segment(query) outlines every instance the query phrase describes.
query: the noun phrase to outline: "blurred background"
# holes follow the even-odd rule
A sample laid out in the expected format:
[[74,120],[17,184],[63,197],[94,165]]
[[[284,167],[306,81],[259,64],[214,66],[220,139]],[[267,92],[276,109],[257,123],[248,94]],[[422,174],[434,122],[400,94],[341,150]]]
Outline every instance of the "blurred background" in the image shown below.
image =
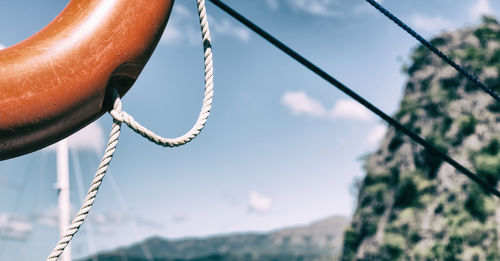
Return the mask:
[[[293,227],[304,227],[318,221],[328,228],[339,227],[340,235],[355,207],[356,181],[363,176],[362,157],[376,149],[387,128],[371,113],[286,56],[211,4],[207,5],[213,40],[215,72],[215,96],[212,114],[206,127],[197,139],[185,146],[169,149],[156,146],[124,127],[118,148],[89,219],[73,241],[73,258],[82,259],[95,253],[158,238],[174,240],[252,232],[267,233]],[[405,80],[401,68],[409,62],[409,53],[418,43],[362,0],[226,0],[225,2],[391,115],[397,109]],[[200,109],[203,91],[203,70],[202,49],[195,1],[177,0],[165,33],[150,61],[134,86],[123,100],[125,110],[155,132],[170,137],[181,135],[192,126]],[[0,163],[0,260],[43,260],[57,241],[56,153],[53,146],[40,151]],[[497,15],[500,11],[500,2],[485,0],[385,0],[380,2],[427,37],[443,31],[477,24],[482,14]],[[79,207],[100,160],[112,121],[107,114],[69,139],[71,204],[74,213]],[[0,0],[0,47],[8,47],[28,37],[48,24],[67,4],[68,0],[32,0],[14,1]],[[147,259],[148,246],[139,249]]]

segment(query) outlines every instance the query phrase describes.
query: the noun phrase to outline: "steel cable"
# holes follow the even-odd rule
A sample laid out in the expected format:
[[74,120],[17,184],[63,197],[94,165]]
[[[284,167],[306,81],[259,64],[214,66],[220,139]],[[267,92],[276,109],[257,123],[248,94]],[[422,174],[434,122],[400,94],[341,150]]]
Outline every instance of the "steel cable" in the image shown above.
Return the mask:
[[441,51],[436,47],[415,31],[405,23],[398,18],[376,1],[374,0],[365,0],[370,4],[387,17],[408,33],[451,66],[461,74],[476,85],[486,92],[497,101],[500,102],[500,96],[496,94],[493,90],[480,81],[476,76],[466,70],[455,62],[448,56]]
[[209,1],[259,35],[276,47],[307,68],[355,100],[384,120],[397,130],[400,131],[422,146],[426,149],[451,165],[460,172],[475,182],[487,192],[492,194],[499,198],[500,198],[500,191],[479,177],[479,176],[468,169],[443,152],[438,149],[416,133],[405,127],[399,122],[385,113],[342,83],[295,51],[273,36],[219,0],[209,0]]

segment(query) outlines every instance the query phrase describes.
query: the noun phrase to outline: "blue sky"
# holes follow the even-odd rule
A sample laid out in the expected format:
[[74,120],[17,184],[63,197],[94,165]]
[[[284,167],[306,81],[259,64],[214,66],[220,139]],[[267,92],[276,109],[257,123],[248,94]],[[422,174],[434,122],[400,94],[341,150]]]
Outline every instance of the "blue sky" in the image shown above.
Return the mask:
[[[266,231],[282,227],[304,224],[332,215],[350,215],[354,207],[354,198],[350,192],[354,179],[363,175],[361,157],[374,150],[386,129],[377,118],[257,36],[208,3],[208,12],[213,38],[215,73],[215,96],[212,114],[206,127],[198,138],[188,145],[172,149],[162,148],[148,142],[124,127],[118,149],[88,222],[74,239],[73,252],[78,258],[95,251],[132,243],[153,235],[175,238],[247,231]],[[405,80],[401,70],[416,42],[362,0],[226,0],[230,5],[390,114],[396,110]],[[202,48],[197,23],[195,1],[177,0],[164,37],[138,81],[124,99],[124,109],[155,132],[171,137],[180,135],[190,128],[197,116],[201,104],[203,88]],[[57,241],[55,179],[55,152],[51,148],[0,163],[0,259],[37,260],[44,259]],[[500,11],[500,3],[486,0],[441,0],[437,1],[383,0],[383,4],[427,37],[442,31],[476,24],[483,13],[497,15]],[[0,45],[9,46],[30,36],[52,20],[68,2],[61,0],[39,1],[34,0],[12,1],[0,0]],[[80,204],[79,194],[86,191],[98,164],[111,124],[111,118],[106,114],[94,124],[70,138],[71,154],[70,160],[72,204],[76,210]]]

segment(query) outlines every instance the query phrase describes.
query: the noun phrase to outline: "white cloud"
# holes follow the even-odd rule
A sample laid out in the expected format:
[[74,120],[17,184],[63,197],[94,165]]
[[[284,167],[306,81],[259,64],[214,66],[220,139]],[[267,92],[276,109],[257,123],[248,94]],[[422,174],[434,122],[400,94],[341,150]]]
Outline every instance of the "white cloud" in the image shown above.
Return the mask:
[[309,97],[305,92],[301,91],[293,92],[295,91],[287,91],[284,95],[281,100],[282,104],[289,108],[293,114],[298,115],[308,115],[318,117],[322,117],[326,115],[326,110],[320,102],[315,99]]
[[251,192],[250,190],[248,205],[249,203],[249,209],[253,211],[261,212],[265,212],[269,210],[271,208],[272,204],[272,200],[270,197],[263,195],[258,192],[254,190],[252,190]]
[[161,42],[168,44],[185,41],[193,46],[201,43],[201,37],[199,32],[196,27],[196,21],[198,20],[193,19],[193,14],[184,6],[180,4],[176,4],[173,9],[169,21],[167,25],[164,33],[162,37]]
[[114,211],[116,212],[96,213],[93,215],[89,216],[92,223],[96,225],[100,225],[104,226],[114,224],[121,224],[125,223],[129,221],[130,217],[129,215],[123,212],[122,212]]
[[348,119],[367,120],[371,119],[372,117],[371,113],[367,109],[357,102],[353,100],[339,100],[335,105],[331,112],[331,116],[334,118],[344,118]]
[[[376,14],[376,10],[367,3],[363,1],[355,1],[333,0],[288,0],[286,1],[282,1],[287,3],[290,8],[294,10],[299,12],[316,16],[327,17],[333,17],[337,18],[342,17],[363,16],[369,14]],[[280,6],[277,0],[266,0],[267,4],[271,9],[276,10]],[[382,0],[378,0],[377,2],[382,3]]]
[[[102,129],[97,122],[94,122],[67,138],[68,142],[69,149],[82,150],[93,151],[99,154],[103,151],[104,147],[104,135]],[[46,150],[51,150],[53,151],[57,149],[57,144],[54,144],[46,148]]]
[[16,215],[9,213],[0,213],[0,237],[12,239],[21,240],[26,239],[29,234],[33,229],[33,224],[26,218]]
[[214,17],[209,17],[214,32],[223,35],[232,36],[238,39],[243,42],[248,42],[250,39],[250,31],[243,27],[235,25],[233,23],[226,19],[219,21],[214,19]]
[[74,134],[68,138],[68,144],[70,148],[82,150],[90,150],[94,151],[99,154],[103,150],[104,142],[104,137],[102,128],[95,122],[93,122],[78,132]]
[[422,15],[420,14],[415,14],[411,19],[411,23],[414,27],[420,31],[428,33],[436,33],[445,30],[451,29],[453,28],[453,24],[451,21],[444,18],[440,16],[435,16],[431,17]]
[[[161,42],[168,44],[187,42],[190,46],[201,46],[201,40],[202,40],[197,17],[199,16],[195,12],[191,12],[188,8],[180,4],[175,4],[169,22],[162,37]],[[242,26],[239,26],[226,19],[218,20],[209,15],[208,19],[212,35],[213,36],[221,35],[233,37],[243,42],[248,42],[250,39],[250,31]]]
[[0,50],[6,48],[6,46],[2,44],[0,44]]
[[58,225],[58,207],[54,205],[40,213],[36,214],[36,222],[41,225],[53,228],[56,228]]
[[89,215],[89,220],[92,224],[93,229],[97,232],[103,234],[108,234],[113,232],[114,226],[120,226],[122,227],[129,223],[132,227],[136,227],[151,228],[156,230],[160,230],[164,228],[162,224],[143,216],[132,216],[131,214],[124,211],[109,211],[102,213],[97,212]]
[[491,15],[493,14],[493,10],[490,3],[490,0],[477,0],[477,2],[470,7],[469,10],[470,10],[469,13],[472,19],[477,19],[481,17],[483,15]]
[[[102,234],[109,234],[113,232],[114,226],[123,226],[131,222],[135,225],[140,227],[151,228],[158,230],[163,229],[163,225],[147,218],[148,217],[132,216],[130,214],[123,211],[109,211],[107,212],[93,212],[88,216],[88,220],[92,225],[92,231]],[[38,224],[41,225],[52,228],[58,228],[58,216],[59,212],[58,207],[54,205],[39,213],[33,216],[32,220]],[[1,212],[0,215],[0,236],[2,236],[2,227]],[[72,216],[76,215],[76,210],[73,206]],[[89,230],[89,227],[85,228]]]
[[49,227],[54,228],[58,226],[58,220],[57,216],[44,215],[40,215],[37,219],[38,223],[44,226],[45,226]]
[[303,115],[321,118],[346,119],[355,120],[360,120],[365,121],[373,118],[369,110],[368,110],[356,101],[348,99],[339,100],[330,111],[319,101],[309,96],[303,91],[286,91],[280,102],[284,105],[295,115]]
[[183,38],[184,36],[182,31],[181,33],[181,29],[177,27],[174,23],[169,23],[165,30],[165,31],[161,39],[162,42],[169,43],[177,41]]
[[[377,14],[377,10],[367,3],[366,2],[362,2],[352,7],[352,13],[358,16],[361,16],[369,14],[372,15]],[[379,0],[378,2],[380,2]]]
[[384,136],[387,130],[387,127],[384,125],[380,124],[376,126],[368,133],[367,140],[370,146],[371,144],[372,146],[377,145]]
[[267,5],[273,10],[275,10],[279,8],[279,5],[278,0],[266,0]]
[[174,7],[172,11],[172,15],[175,16],[179,16],[183,18],[189,18],[191,15],[190,11],[184,6],[180,4],[175,4]]
[[291,6],[295,9],[309,14],[323,16],[340,16],[342,12],[339,12],[341,2],[334,0],[290,0],[289,2]]

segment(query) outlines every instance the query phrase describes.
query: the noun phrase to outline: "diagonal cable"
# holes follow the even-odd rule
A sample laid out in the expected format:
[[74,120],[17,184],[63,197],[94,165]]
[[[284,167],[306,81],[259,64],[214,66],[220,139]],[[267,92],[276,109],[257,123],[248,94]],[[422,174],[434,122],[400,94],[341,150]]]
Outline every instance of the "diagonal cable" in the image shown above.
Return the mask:
[[209,0],[218,7],[268,41],[273,45],[310,70],[352,98],[377,115],[391,125],[397,130],[402,132],[429,151],[448,163],[460,172],[475,182],[487,192],[492,194],[499,198],[500,198],[500,192],[493,186],[486,182],[477,175],[459,163],[449,156],[438,149],[416,133],[405,127],[396,120],[385,113],[365,99],[353,91],[320,68],[296,52],[279,40],[271,35],[249,20],[219,0]]
[[449,57],[406,24],[394,15],[375,0],[365,0],[370,4],[387,17],[425,46],[430,50],[455,69],[461,74],[480,88],[486,92],[497,101],[500,102],[500,96],[494,92],[494,91],[479,80],[477,76],[467,71],[462,67],[455,62]]

